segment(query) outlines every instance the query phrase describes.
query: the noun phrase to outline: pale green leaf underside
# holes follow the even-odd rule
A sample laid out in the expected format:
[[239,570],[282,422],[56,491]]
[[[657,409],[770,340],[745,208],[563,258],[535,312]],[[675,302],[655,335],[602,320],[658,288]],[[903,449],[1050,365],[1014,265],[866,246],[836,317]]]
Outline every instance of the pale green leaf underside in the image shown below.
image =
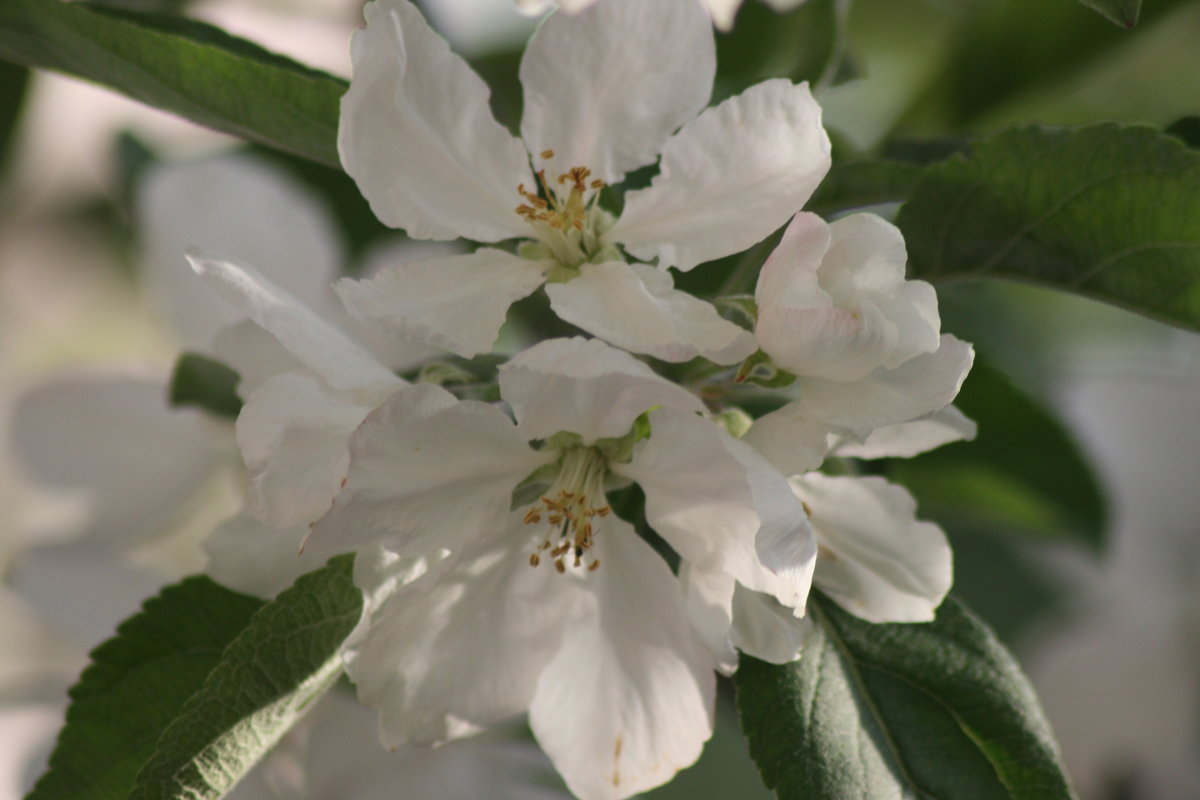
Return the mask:
[[296,63],[210,26],[186,19],[129,12],[58,0],[4,0],[0,5],[0,58],[34,67],[55,70],[107,86],[148,105],[170,111],[205,126],[337,167],[336,135],[339,101],[347,82]]
[[736,677],[739,710],[753,756],[768,786],[785,800],[875,800],[879,798],[919,798],[923,800],[1064,800],[1072,796],[1050,731],[1032,691],[1015,662],[985,626],[953,599],[945,601],[934,623],[919,625],[872,625],[850,615],[816,593],[808,605],[815,623],[800,660],[780,667],[744,657]]
[[956,157],[928,169],[897,218],[909,247],[909,276],[935,281],[982,278],[1002,278],[1030,282],[1095,298],[1183,327],[1200,330],[1200,153],[1186,148],[1179,140],[1148,128],[1103,124],[1070,130],[1029,127],[1010,129],[977,145],[969,157]]
[[338,650],[361,616],[362,596],[351,580],[351,557],[342,555],[323,568],[304,576],[260,611],[227,650],[199,692],[190,699],[159,740],[153,755],[138,774],[130,800],[214,800],[224,795],[297,721],[343,672]]

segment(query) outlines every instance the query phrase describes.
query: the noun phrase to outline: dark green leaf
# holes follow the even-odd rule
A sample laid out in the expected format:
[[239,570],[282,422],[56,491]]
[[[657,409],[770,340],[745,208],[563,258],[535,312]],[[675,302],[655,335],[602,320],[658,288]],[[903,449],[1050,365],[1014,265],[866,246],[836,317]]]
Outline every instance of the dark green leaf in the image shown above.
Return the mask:
[[806,206],[807,210],[822,214],[890,202],[900,202],[906,200],[919,180],[923,170],[919,165],[897,161],[874,160],[870,161],[855,161],[837,164],[832,167]]
[[1113,22],[1125,28],[1132,28],[1137,24],[1141,7],[1141,0],[1078,0],[1084,5],[1096,11]]
[[715,96],[717,100],[739,93],[751,85],[772,77],[787,77],[794,81],[826,84],[847,76],[843,73],[846,20],[845,0],[809,0],[796,9],[782,14],[771,10],[765,4],[747,3],[740,8],[736,24],[730,32],[717,36],[717,57],[718,69]]
[[1028,395],[1015,387],[1004,375],[977,360],[954,403],[979,424],[977,440],[947,446],[911,459],[891,461],[889,475],[908,487],[918,501],[921,515],[965,531],[1080,542],[1098,551],[1103,544],[1106,520],[1104,496],[1088,463],[1063,425]]
[[6,0],[0,4],[0,57],[29,66],[57,70],[110,87],[146,104],[178,114],[200,124],[337,167],[336,137],[339,98],[346,88],[345,81],[301,65],[205,24],[177,17],[150,15],[57,0]]
[[0,172],[6,166],[11,145],[29,83],[29,70],[15,65],[0,63]]
[[362,610],[362,596],[351,580],[352,556],[340,556],[325,567],[304,576],[256,614],[242,633],[230,644],[216,668],[159,739],[153,755],[138,774],[130,800],[215,800],[229,790],[278,740],[343,673],[339,648],[358,621]]
[[[931,119],[950,130],[957,130],[1020,96],[1031,93],[1107,61],[1109,57],[1130,43],[1131,34],[1068,0],[1007,0],[987,4],[986,10],[973,16],[958,35],[941,68],[932,73],[937,76],[909,117]],[[1141,14],[1143,25],[1160,19],[1191,0],[1155,0]],[[1095,0],[1113,5],[1121,0]]]
[[1193,149],[1200,149],[1200,116],[1187,116],[1176,121],[1166,129],[1166,133],[1180,139]]
[[91,663],[70,691],[71,705],[47,770],[26,800],[126,800],[139,768],[153,752],[154,742],[215,667],[227,645],[242,631],[263,602],[221,587],[205,577],[192,577],[164,589],[160,595],[145,602],[143,610],[120,625],[115,636],[91,653]]
[[935,281],[981,278],[1004,278],[1044,285],[1105,301],[1179,326],[1200,330],[1200,153],[1189,150],[1179,140],[1147,128],[1106,124],[1068,130],[1032,126],[1010,129],[979,144],[968,158],[957,157],[928,168],[897,219],[908,243],[910,276]]
[[236,392],[239,377],[238,373],[222,363],[196,353],[183,353],[177,360],[172,373],[169,391],[169,404],[173,407],[198,407],[216,416],[235,419],[241,410],[242,402]]
[[789,665],[772,665],[743,656],[735,679],[742,722],[753,756],[766,782],[783,800],[838,800],[887,797],[988,800],[1064,800],[1072,796],[1054,740],[1032,690],[1013,658],[979,620],[953,599],[945,601],[934,623],[877,625],[856,619],[816,592],[808,603],[814,624],[801,659]]

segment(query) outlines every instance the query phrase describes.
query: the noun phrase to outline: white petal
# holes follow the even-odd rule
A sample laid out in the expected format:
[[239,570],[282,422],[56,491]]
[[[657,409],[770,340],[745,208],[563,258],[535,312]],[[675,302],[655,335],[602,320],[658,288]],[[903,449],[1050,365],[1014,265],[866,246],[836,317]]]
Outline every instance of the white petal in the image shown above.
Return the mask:
[[265,525],[250,514],[244,512],[218,526],[203,544],[209,560],[205,571],[220,583],[238,591],[269,599],[287,588],[300,576],[325,565],[326,556],[310,552],[301,554],[300,545],[308,531],[307,523],[285,529]]
[[800,392],[799,409],[803,415],[837,426],[865,432],[873,428],[914,420],[947,406],[956,395],[971,365],[974,355],[971,346],[946,333],[941,338],[941,346],[935,353],[919,356],[892,370],[878,369],[859,381],[841,383],[816,379],[801,378],[796,385]]
[[725,571],[747,587],[770,592],[791,607],[803,606],[811,577],[815,547],[803,510],[783,481],[749,446],[731,437],[710,421],[674,409],[660,408],[650,413],[651,436],[637,445],[630,463],[610,465],[613,472],[639,482],[646,496],[645,511],[648,522],[684,559],[694,562],[699,569]]
[[603,0],[577,15],[553,14],[544,21],[530,41],[520,65],[520,79],[525,91],[521,132],[531,154],[553,149],[554,157],[534,160],[552,178],[575,166],[586,166],[605,182],[617,182],[625,172],[653,163],[669,135],[704,108],[710,97],[715,66],[715,47],[709,22],[694,0]]
[[738,586],[733,597],[733,643],[740,650],[758,659],[778,664],[788,663],[801,657],[805,637],[813,625],[808,618],[797,618],[791,609],[781,604],[767,594],[752,591]]
[[928,622],[952,585],[951,550],[939,526],[915,519],[916,504],[907,491],[880,478],[831,477],[814,473],[790,480],[795,493],[810,507],[810,516],[821,547],[814,584],[850,612],[870,622]]
[[587,444],[601,438],[618,437],[628,433],[637,417],[655,405],[702,412],[704,406],[696,396],[653,372],[649,367],[628,354],[598,341],[577,338],[546,340],[519,354],[498,369],[501,395],[512,407],[522,433],[528,439],[546,438],[562,430],[579,434]]
[[531,261],[493,248],[484,248],[470,254],[407,262],[380,270],[374,277],[363,280],[342,279],[335,288],[349,312],[361,321],[382,323],[402,337],[411,338],[450,350],[464,357],[490,352],[511,304],[533,292],[544,280],[543,273],[554,265],[550,262]]
[[413,238],[445,240],[460,237],[489,242],[529,234],[528,225],[513,211],[520,201],[516,186],[533,180],[523,145],[492,118],[488,87],[427,23],[407,0],[377,0],[363,9],[368,26],[354,35],[351,46],[354,65],[353,81],[342,101],[338,141],[343,167],[355,180],[377,216],[387,225],[405,229]]
[[506,415],[494,406],[472,401],[457,402],[447,391],[429,384],[419,384],[397,392],[367,417],[350,441],[351,462],[346,484],[338,494],[329,513],[316,524],[307,545],[329,554],[354,550],[369,544],[381,543],[404,557],[427,557],[443,549],[457,552],[462,543],[494,529],[509,511],[513,489],[522,480],[553,457],[553,452],[536,453]]
[[694,629],[710,650],[717,661],[717,671],[726,676],[732,675],[738,667],[738,655],[732,640],[732,606],[736,583],[732,576],[723,571],[698,569],[691,561],[683,560],[680,564],[678,578],[684,593],[689,619]]
[[607,235],[642,259],[659,258],[659,264],[687,270],[702,262],[745,250],[782,225],[805,204],[830,165],[830,143],[821,125],[821,112],[806,84],[794,85],[783,79],[765,81],[705,112],[682,128],[664,147],[659,174],[648,188],[627,194],[623,214]]
[[377,386],[398,385],[404,383],[349,337],[293,298],[290,294],[268,281],[253,268],[191,251],[187,256],[194,270],[229,302],[278,339],[283,346],[309,368],[315,371],[335,389],[346,390]]
[[557,656],[543,669],[530,709],[530,724],[536,738],[575,795],[588,800],[619,800],[663,783],[696,760],[712,731],[715,682],[713,658],[689,628],[680,587],[664,561],[625,523],[614,520],[597,539],[595,551],[602,565],[582,581],[590,607],[568,628]]
[[36,386],[21,396],[14,410],[10,429],[14,454],[34,479],[54,487],[87,490],[89,538],[116,546],[128,546],[159,535],[181,515],[200,484],[230,454],[228,428],[212,422],[195,409],[170,409],[167,404],[167,388],[165,384],[135,379],[75,376],[61,378]]
[[714,26],[721,31],[729,31],[733,26],[736,14],[743,0],[701,0],[701,4],[708,10]]
[[830,426],[804,416],[802,409],[794,402],[756,419],[741,439],[752,446],[783,474],[789,476],[803,473],[820,467],[827,453]]
[[247,398],[264,382],[271,377],[285,372],[303,370],[305,365],[287,350],[276,338],[251,320],[244,320],[219,331],[214,340],[213,352],[217,360],[235,370],[239,376],[237,392],[243,399]]
[[892,369],[913,357],[937,350],[940,322],[936,294],[932,286],[924,281],[905,280],[907,253],[902,234],[896,226],[874,214],[858,213],[841,218],[830,225],[832,243],[822,266],[822,283],[833,295],[839,306],[873,304],[897,329],[898,337],[884,365]]
[[[925,419],[875,428],[861,443],[847,438],[834,444],[832,451],[838,455],[870,459],[889,457],[910,457],[956,441],[969,441],[975,438],[978,426],[954,406],[947,406]],[[831,435],[831,441],[840,438]]]
[[777,245],[762,266],[756,283],[755,298],[760,310],[774,306],[784,306],[798,308],[822,308],[833,305],[833,299],[819,284],[819,270],[832,241],[832,233],[828,224],[817,215],[809,212],[799,212],[793,216]]
[[250,508],[259,519],[279,528],[308,525],[326,513],[348,470],[350,436],[374,406],[357,402],[346,394],[329,391],[313,378],[303,374],[287,373],[268,378],[247,400],[237,420],[237,437],[248,472]]
[[674,288],[669,272],[645,265],[609,262],[602,264],[586,264],[581,267],[580,276],[566,283],[550,284],[545,288],[553,309],[563,319],[624,349],[673,362],[683,362],[700,355],[723,365],[742,361],[756,349],[753,336],[746,330],[720,317],[712,305]]
[[529,707],[543,667],[558,650],[562,634],[574,618],[576,592],[568,579],[547,566],[530,568],[520,516],[504,514],[493,520],[495,530],[487,542],[457,560],[449,569],[408,583],[379,606],[349,644],[348,670],[362,701],[381,710],[380,729],[386,747],[407,743],[433,744],[468,734]]
[[240,319],[241,314],[199,283],[187,267],[184,252],[193,247],[220,253],[256,266],[267,278],[312,308],[327,304],[332,300],[329,287],[345,257],[328,211],[310,191],[283,171],[264,161],[240,153],[190,162],[156,165],[138,185],[137,206],[141,277],[188,347],[207,351],[217,330]]

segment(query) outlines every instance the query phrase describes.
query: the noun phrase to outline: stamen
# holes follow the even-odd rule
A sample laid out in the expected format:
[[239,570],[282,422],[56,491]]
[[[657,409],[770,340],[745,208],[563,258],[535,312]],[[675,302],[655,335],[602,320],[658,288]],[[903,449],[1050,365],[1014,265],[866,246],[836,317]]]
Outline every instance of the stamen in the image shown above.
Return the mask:
[[555,154],[553,149],[546,149],[540,153],[540,157],[544,159],[549,159],[553,158]]
[[[596,560],[588,561],[595,542],[596,529],[592,520],[609,515],[611,511],[604,494],[603,483],[607,470],[607,462],[594,448],[574,447],[564,451],[559,464],[559,473],[552,487],[526,510],[523,520],[527,524],[546,523],[550,529],[550,534],[536,549],[530,559],[531,566],[537,567],[541,560],[540,554],[545,550],[554,561],[556,571],[564,573],[568,566],[567,557],[574,568],[585,566],[590,571],[595,569]],[[552,546],[551,539],[558,539]]]

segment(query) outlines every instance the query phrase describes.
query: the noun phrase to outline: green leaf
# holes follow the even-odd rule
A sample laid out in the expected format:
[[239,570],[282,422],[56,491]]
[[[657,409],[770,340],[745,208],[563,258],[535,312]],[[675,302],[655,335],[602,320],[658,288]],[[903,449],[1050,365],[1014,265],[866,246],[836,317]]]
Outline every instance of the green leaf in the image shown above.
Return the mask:
[[343,673],[339,648],[361,617],[362,597],[351,578],[352,556],[339,556],[323,568],[304,576],[263,608],[231,644],[198,693],[190,699],[159,740],[152,757],[138,774],[130,800],[214,800],[222,796],[246,773]]
[[934,623],[877,625],[858,620],[816,592],[808,601],[813,624],[800,661],[777,666],[743,656],[735,680],[743,729],[765,782],[784,800],[836,800],[891,797],[987,800],[1062,800],[1073,797],[1052,734],[1032,690],[1015,661],[986,626],[954,599],[944,602]]
[[807,210],[823,215],[840,211],[891,202],[900,202],[907,199],[923,173],[922,167],[916,164],[890,160],[866,160],[838,163],[832,167],[806,206]]
[[910,277],[939,281],[981,278],[1004,278],[1038,284],[1102,300],[1175,325],[1200,330],[1200,153],[1187,149],[1179,139],[1145,128],[1106,124],[1067,130],[1033,126],[1010,129],[979,144],[970,155],[929,167],[897,218],[908,244]]
[[888,465],[889,476],[905,485],[916,497],[921,514],[962,531],[1080,542],[1097,551],[1103,546],[1107,516],[1104,495],[1086,458],[1062,424],[1030,396],[1016,387],[1005,375],[977,360],[954,403],[979,425],[975,441],[950,445],[910,459],[894,459]]
[[[987,4],[983,13],[974,14],[961,29],[918,104],[908,112],[908,128],[917,120],[933,118],[938,129],[959,130],[1021,97],[1072,80],[1112,60],[1131,43],[1131,34],[1068,0],[1007,0]],[[1141,25],[1151,24],[1188,4],[1191,0],[1157,0],[1142,11]],[[929,131],[928,125],[914,126]]]
[[69,690],[71,704],[46,771],[26,800],[126,800],[138,770],[154,750],[154,742],[217,664],[226,646],[242,631],[263,602],[223,588],[206,577],[191,577],[164,589],[161,594],[146,601],[142,611],[119,625],[116,635],[96,648],[78,683]]
[[740,8],[734,29],[717,37],[717,74],[714,100],[719,101],[765,79],[782,76],[798,82],[826,85],[843,76],[847,0],[809,0],[796,9],[785,13],[775,12],[763,4],[747,3]]
[[1078,0],[1084,5],[1096,11],[1116,24],[1128,29],[1133,27],[1137,24],[1141,6],[1141,0]]
[[202,125],[337,167],[336,136],[339,100],[346,87],[345,81],[304,66],[205,24],[182,18],[144,14],[58,0],[6,0],[0,4],[0,57],[28,66],[56,70],[104,85],[146,104],[175,113]]
[[169,389],[169,404],[173,407],[197,407],[220,417],[236,419],[241,409],[242,403],[236,392],[239,377],[238,373],[222,363],[196,353],[182,353],[177,360],[172,373]]

